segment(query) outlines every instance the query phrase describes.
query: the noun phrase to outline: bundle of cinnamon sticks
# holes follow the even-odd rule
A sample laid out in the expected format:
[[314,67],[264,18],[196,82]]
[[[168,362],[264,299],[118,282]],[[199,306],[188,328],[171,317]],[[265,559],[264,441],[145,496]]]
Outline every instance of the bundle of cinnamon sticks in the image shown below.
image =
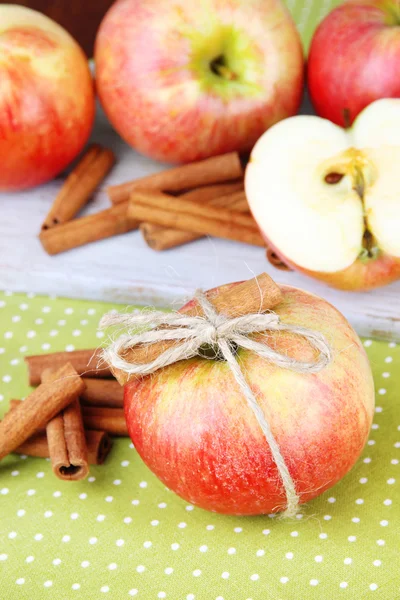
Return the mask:
[[[165,170],[155,174],[107,188],[112,207],[89,216],[74,218],[88,202],[99,184],[105,179],[115,162],[115,157],[112,151],[95,144],[90,147],[66,180],[43,223],[39,238],[46,252],[53,255],[87,244],[138,229],[149,247],[158,251],[174,248],[208,235],[265,247],[266,245],[250,212],[244,189],[242,161],[237,153],[233,152]],[[266,257],[275,268],[285,270],[289,268],[267,247]]]
[[30,385],[38,387],[24,400],[11,400],[9,410],[0,424],[0,459],[12,452],[43,458],[50,457],[53,470],[57,477],[66,480],[78,480],[84,478],[89,474],[89,464],[98,465],[104,462],[112,446],[111,436],[128,436],[123,409],[123,389],[114,378],[107,367],[100,367],[99,353],[92,349],[26,357]]
[[254,220],[250,214],[244,191],[242,164],[238,153],[230,153],[166,170],[156,174],[108,188],[112,207],[98,213],[81,218],[74,218],[91,197],[96,186],[106,177],[115,160],[111,151],[95,145],[90,148],[64,184],[45,220],[39,237],[44,248],[50,254],[56,254],[89,243],[139,228],[147,244],[155,250],[163,250],[187,243],[205,235],[212,235],[264,247],[265,243]]

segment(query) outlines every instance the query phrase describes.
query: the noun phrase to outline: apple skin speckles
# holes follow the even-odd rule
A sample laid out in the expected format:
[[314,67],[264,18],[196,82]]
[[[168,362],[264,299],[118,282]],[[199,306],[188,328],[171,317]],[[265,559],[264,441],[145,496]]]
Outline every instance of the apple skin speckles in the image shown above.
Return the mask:
[[282,119],[298,112],[303,91],[304,75],[304,58],[299,36],[288,11],[280,0],[248,0],[198,2],[153,0],[123,0],[113,5],[100,25],[95,50],[97,91],[101,102],[111,122],[124,140],[142,153],[158,160],[175,163],[184,163],[232,151],[250,151],[255,142],[268,127]]

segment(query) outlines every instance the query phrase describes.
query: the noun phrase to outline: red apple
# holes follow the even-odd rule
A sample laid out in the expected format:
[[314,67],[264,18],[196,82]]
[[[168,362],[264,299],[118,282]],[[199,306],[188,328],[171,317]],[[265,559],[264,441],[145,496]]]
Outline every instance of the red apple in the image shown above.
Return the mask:
[[[148,377],[129,383],[125,388],[125,412],[129,432],[136,449],[149,468],[171,489],[187,501],[206,509],[226,514],[251,515],[274,512],[285,508],[284,489],[264,435],[235,381],[227,363],[198,357],[172,365]],[[334,357],[332,363],[317,374],[301,374],[275,366],[246,350],[238,350],[238,360],[269,422],[303,503],[317,496],[340,480],[356,462],[368,437],[374,410],[374,387],[369,363],[359,338],[342,315],[324,300],[306,292],[283,285],[283,302],[275,309],[283,323],[311,328],[324,334],[331,345]],[[268,334],[267,341],[277,351],[302,361],[315,360],[315,353],[304,338],[287,332]],[[215,296],[222,287],[208,293]]]
[[97,88],[102,105],[115,128],[128,143],[144,154],[167,162],[187,162],[235,150],[250,150],[257,139],[272,124],[298,111],[303,89],[303,55],[299,37],[288,11],[279,0],[210,0],[206,3],[183,0],[148,0],[141,2],[134,0],[119,0],[108,12],[102,23],[97,37],[95,51]]
[[350,0],[336,8],[324,19],[315,32],[311,45],[308,62],[308,83],[313,104],[317,113],[337,124],[348,127],[367,105],[380,98],[400,98],[400,79],[399,75],[400,53],[400,6],[398,0]]
[[40,13],[17,5],[0,5],[0,191],[13,191],[31,187],[50,180],[63,170],[78,154],[86,143],[92,127],[95,108],[93,83],[85,55],[73,38],[60,26]]

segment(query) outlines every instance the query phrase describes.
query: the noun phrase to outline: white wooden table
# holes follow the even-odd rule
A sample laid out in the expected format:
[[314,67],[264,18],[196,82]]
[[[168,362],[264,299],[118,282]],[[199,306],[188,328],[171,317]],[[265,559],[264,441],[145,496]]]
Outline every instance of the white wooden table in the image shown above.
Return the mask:
[[[149,304],[157,306],[178,305],[198,287],[206,289],[224,283],[248,278],[265,270],[279,282],[301,287],[326,298],[345,314],[359,334],[389,340],[400,340],[400,282],[368,293],[354,293],[337,291],[297,273],[276,271],[266,260],[264,249],[213,238],[203,239],[170,251],[158,253],[148,248],[137,231],[73,250],[66,253],[51,257],[44,252],[37,237],[42,222],[62,182],[58,179],[37,189],[17,194],[0,194],[1,217],[0,222],[0,289],[48,294],[76,298],[101,300],[130,304]],[[117,155],[118,163],[85,212],[92,213],[110,206],[104,187],[155,172],[165,167],[140,156],[130,148],[115,134],[100,111],[92,139],[112,148]],[[308,112],[310,107],[304,106],[304,112]]]

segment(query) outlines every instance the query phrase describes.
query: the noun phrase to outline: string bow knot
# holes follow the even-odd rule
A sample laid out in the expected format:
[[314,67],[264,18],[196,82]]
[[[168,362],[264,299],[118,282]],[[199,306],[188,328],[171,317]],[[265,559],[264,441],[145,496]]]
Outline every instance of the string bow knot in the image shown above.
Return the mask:
[[[233,347],[241,348],[251,351],[279,367],[306,374],[316,373],[326,367],[332,361],[332,351],[324,336],[314,330],[281,322],[279,316],[273,312],[248,314],[233,318],[229,318],[217,312],[202,291],[198,290],[194,296],[202,309],[204,316],[190,316],[180,313],[167,313],[159,311],[144,311],[138,314],[120,314],[110,313],[103,316],[100,323],[102,329],[116,325],[128,326],[128,331],[110,344],[103,352],[104,360],[114,368],[124,371],[130,375],[147,375],[171,364],[199,355],[205,344],[215,348],[228,364],[234,377],[266,438],[283,484],[287,501],[285,516],[294,516],[298,510],[299,498],[294,483],[275,437],[251,387],[251,382],[247,382],[238,362]],[[304,337],[319,354],[314,362],[299,361],[276,351],[268,344],[268,332],[287,331]],[[168,340],[178,341],[153,360],[144,364],[130,363],[122,357],[125,352],[140,345],[149,345]],[[265,335],[267,341],[259,342],[250,336],[257,333]],[[138,328],[151,328],[147,330],[137,332]]]

